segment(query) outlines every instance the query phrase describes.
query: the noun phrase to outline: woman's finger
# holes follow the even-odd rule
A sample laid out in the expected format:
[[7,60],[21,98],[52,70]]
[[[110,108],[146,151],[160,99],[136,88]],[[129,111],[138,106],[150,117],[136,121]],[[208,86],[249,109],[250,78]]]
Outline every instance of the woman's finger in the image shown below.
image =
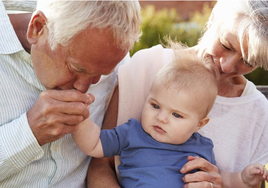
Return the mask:
[[189,155],[188,160],[188,162],[182,167],[181,172],[182,174],[183,172],[183,174],[191,171],[197,169],[207,172],[215,171],[218,172],[218,168],[217,167],[206,160],[202,158],[196,157],[190,157]]

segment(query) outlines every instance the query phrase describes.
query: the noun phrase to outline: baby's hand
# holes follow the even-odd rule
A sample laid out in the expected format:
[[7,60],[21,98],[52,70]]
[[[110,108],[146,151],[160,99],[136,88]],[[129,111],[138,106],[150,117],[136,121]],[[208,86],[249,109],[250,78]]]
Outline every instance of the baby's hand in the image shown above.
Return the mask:
[[257,185],[260,181],[264,181],[264,180],[268,181],[268,173],[266,169],[263,165],[259,164],[249,164],[241,173],[241,177],[243,182],[249,187],[251,187]]
[[88,107],[86,108],[89,108],[91,104],[95,101],[95,96],[93,94],[89,93],[88,94],[90,98],[90,100],[88,104],[84,104]]

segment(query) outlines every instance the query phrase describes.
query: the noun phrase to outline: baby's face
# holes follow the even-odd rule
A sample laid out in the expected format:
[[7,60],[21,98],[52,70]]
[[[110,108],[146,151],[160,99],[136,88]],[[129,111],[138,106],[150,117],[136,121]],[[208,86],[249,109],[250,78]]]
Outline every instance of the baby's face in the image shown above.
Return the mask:
[[144,106],[142,114],[142,124],[144,131],[151,135],[154,139],[160,142],[174,144],[181,144],[185,142],[189,139],[192,134],[198,130],[198,125],[200,120],[200,116],[197,110],[197,106],[196,105],[191,98],[188,93],[183,90],[176,92],[172,91],[174,90],[167,89],[156,84],[153,84],[147,99]]

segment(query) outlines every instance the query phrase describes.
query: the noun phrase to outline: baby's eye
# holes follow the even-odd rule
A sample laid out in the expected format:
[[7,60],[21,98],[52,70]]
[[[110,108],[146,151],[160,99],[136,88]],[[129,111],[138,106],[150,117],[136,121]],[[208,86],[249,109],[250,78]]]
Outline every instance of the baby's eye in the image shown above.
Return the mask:
[[173,116],[177,118],[178,118],[182,117],[180,115],[176,113],[172,113]]
[[222,44],[222,45],[226,50],[231,51],[231,48],[228,48],[226,45]]
[[155,104],[152,104],[153,108],[157,109],[161,108],[157,105]]

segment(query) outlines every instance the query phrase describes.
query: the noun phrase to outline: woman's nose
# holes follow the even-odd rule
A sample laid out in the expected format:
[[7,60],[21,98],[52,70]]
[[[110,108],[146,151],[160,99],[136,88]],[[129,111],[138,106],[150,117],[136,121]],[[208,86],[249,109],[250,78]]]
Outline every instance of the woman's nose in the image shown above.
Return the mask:
[[242,58],[239,56],[235,55],[233,56],[225,57],[221,58],[220,65],[221,63],[221,68],[224,73],[230,73],[234,72],[237,68],[238,64],[242,62]]

